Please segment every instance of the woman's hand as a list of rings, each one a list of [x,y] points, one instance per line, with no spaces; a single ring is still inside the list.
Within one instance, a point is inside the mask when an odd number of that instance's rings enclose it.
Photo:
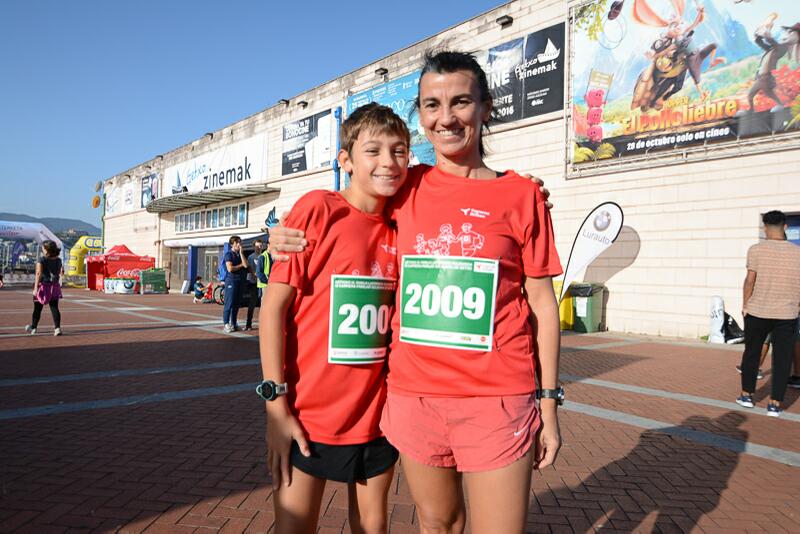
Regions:
[[[284,486],[290,486],[291,482],[290,454],[292,441],[297,441],[301,453],[305,456],[310,456],[310,450],[302,427],[297,419],[287,412],[279,415],[268,411],[267,436],[267,461],[272,477],[273,489],[278,490],[283,482]]]
[[[554,463],[561,445],[561,439],[558,421],[555,408],[548,417],[542,414],[542,425],[537,433],[536,440],[536,450],[534,460],[534,469],[542,469]],[[550,403],[556,401],[548,399]]]
[[[552,209],[553,205],[549,200],[550,195],[550,191],[544,186],[543,180],[538,177],[527,174],[523,174],[522,176],[532,180],[536,182],[540,186],[540,190],[545,200],[545,204],[548,209]]]
[[[279,223],[278,225],[269,229],[269,238],[268,251],[274,261],[289,261],[289,256],[283,252],[303,252],[308,243],[304,238],[304,231],[288,228]],[[284,220],[287,214],[285,212],[280,219]]]

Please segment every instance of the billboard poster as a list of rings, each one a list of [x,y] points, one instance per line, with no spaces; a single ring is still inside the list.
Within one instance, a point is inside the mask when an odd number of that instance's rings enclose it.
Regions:
[[[331,144],[332,140],[332,115],[329,109],[298,121],[291,122],[283,127],[282,164],[282,175],[287,175],[314,169],[330,165],[332,158]]]
[[[141,178],[141,198],[140,207],[144,209],[149,202],[158,198],[159,194],[158,189],[159,183],[157,174],[151,174]]]
[[[166,196],[183,192],[197,193],[205,191],[239,187],[256,183],[263,183],[267,178],[267,133],[260,133],[241,141],[221,147],[179,164],[166,168],[161,196]]]
[[[800,32],[800,3],[795,0],[772,0],[768,2],[748,2],[729,0],[596,0],[574,10],[574,60],[571,71],[573,102],[571,129],[573,134],[572,161],[576,164],[686,146],[796,131],[800,126],[800,67],[798,63]]]
[[[486,72],[493,99],[494,114],[492,124],[500,124],[536,116],[563,109],[564,87],[564,70],[565,58],[564,54],[565,28],[563,22],[520,38],[499,45],[477,54],[479,61]]]
[[[414,107],[414,103],[417,96],[420,71],[416,71],[397,79],[386,82],[359,93],[349,96],[347,100],[347,115],[361,106],[371,102],[375,102],[390,107],[407,123],[411,136],[411,165],[422,163],[435,165],[435,155],[432,147],[419,123],[419,117]]]

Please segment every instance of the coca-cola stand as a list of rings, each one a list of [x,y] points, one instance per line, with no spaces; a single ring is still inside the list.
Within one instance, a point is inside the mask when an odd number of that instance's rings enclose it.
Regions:
[[[102,255],[87,257],[86,273],[88,289],[102,291],[104,287],[104,280],[108,278],[125,278],[138,280],[140,271],[155,268],[155,259],[149,256],[141,256],[134,253],[124,245],[116,245]]]

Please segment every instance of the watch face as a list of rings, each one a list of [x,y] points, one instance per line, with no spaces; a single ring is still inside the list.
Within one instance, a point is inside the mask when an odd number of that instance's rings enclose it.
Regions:
[[[275,396],[275,390],[274,383],[270,381],[264,381],[256,388],[257,393],[265,400],[269,401],[274,400]]]

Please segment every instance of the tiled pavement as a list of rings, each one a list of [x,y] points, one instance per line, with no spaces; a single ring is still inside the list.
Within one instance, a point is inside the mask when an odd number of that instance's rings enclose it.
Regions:
[[[5,288],[0,295],[0,532],[269,532],[272,523],[271,492],[265,466],[263,406],[251,391],[259,377],[256,337],[248,334],[223,335],[220,330],[220,306],[193,304],[187,296],[112,296],[76,290],[68,291],[62,307],[65,336],[54,338],[47,308],[37,336],[22,335],[31,310],[30,294]],[[759,410],[741,410],[731,401],[738,390],[739,375],[734,371],[741,349],[610,334],[564,336],[561,366],[569,396],[560,418],[564,444],[556,466],[534,473],[528,532],[625,532],[800,532],[800,470],[800,405],[796,389],[787,393],[788,412],[780,419],[767,418],[762,411],[769,393],[769,375],[758,385]],[[417,532],[416,515],[402,476],[398,473],[390,497],[391,533]],[[346,492],[340,483],[328,485],[319,532],[347,532]]]

